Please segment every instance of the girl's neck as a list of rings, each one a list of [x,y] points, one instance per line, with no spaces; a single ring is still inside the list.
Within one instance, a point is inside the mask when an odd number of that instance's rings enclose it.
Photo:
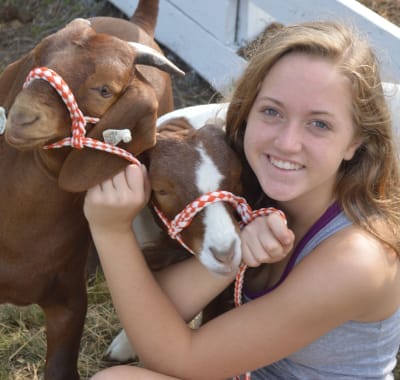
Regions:
[[[315,197],[315,199],[306,200],[302,198],[286,202],[278,202],[277,207],[283,211],[287,217],[289,229],[290,227],[297,237],[301,238],[308,230],[324,213],[334,202],[336,198],[332,195],[324,197]]]

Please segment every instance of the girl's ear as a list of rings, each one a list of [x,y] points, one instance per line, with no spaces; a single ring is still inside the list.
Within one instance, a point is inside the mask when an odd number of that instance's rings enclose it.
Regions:
[[[357,138],[355,138],[351,144],[349,146],[345,152],[344,155],[343,159],[346,161],[348,161],[352,159],[354,155],[358,148],[362,145],[363,141],[361,137]]]

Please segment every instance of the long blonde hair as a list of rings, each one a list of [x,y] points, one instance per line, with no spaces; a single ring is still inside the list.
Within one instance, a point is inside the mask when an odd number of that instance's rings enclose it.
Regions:
[[[239,80],[231,97],[227,117],[227,139],[241,157],[245,168],[243,179],[246,197],[254,207],[267,200],[255,176],[248,164],[243,149],[243,141],[247,117],[258,93],[261,83],[273,65],[283,56],[291,52],[298,52],[324,58],[333,62],[341,73],[350,79],[352,86],[352,108],[355,133],[363,142],[352,159],[342,163],[337,175],[336,192],[337,199],[350,219],[393,248],[400,256],[400,177],[398,157],[392,126],[390,112],[384,96],[377,59],[369,43],[351,27],[337,22],[327,21],[323,22],[311,22],[275,29],[264,38],[263,44],[251,59],[243,75]]]

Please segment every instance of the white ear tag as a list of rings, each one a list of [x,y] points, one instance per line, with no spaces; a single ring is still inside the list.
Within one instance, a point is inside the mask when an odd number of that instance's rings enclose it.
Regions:
[[[4,108],[0,106],[0,135],[4,134],[6,126],[6,121],[7,121],[5,109]]]
[[[103,131],[103,136],[104,142],[105,142],[111,145],[115,146],[121,142],[122,140],[125,144],[126,143],[130,142],[132,140],[131,131],[128,129],[124,129],[120,130],[116,129],[108,129]]]

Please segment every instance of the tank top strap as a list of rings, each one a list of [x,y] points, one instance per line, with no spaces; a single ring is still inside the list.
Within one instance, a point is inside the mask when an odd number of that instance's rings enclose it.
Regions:
[[[271,291],[280,285],[286,278],[298,262],[299,262],[319,244],[330,236],[342,229],[352,224],[352,223],[346,216],[337,202],[334,202],[314,224],[302,238],[297,245],[278,282],[270,288],[256,293],[245,292],[245,296],[251,299],[259,297]]]

